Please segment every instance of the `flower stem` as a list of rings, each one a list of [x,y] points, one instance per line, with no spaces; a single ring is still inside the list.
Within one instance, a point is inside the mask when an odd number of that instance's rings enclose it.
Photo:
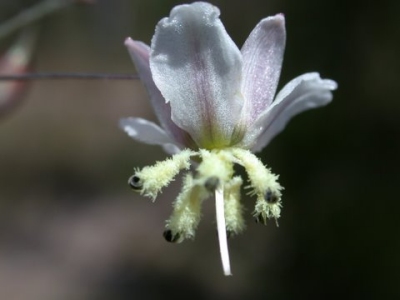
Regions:
[[[224,204],[224,198],[223,189],[220,188],[215,191],[216,208],[216,212],[217,226],[219,242],[221,258],[224,274],[226,276],[232,275],[230,265],[229,253],[227,239],[225,219]]]

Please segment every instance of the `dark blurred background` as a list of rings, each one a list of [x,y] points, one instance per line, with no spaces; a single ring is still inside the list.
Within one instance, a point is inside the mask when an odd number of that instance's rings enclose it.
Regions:
[[[246,199],[248,229],[241,235],[229,241],[234,277],[225,278],[222,273],[215,228],[213,200],[205,202],[204,215],[195,240],[176,245],[165,242],[162,236],[163,226],[171,211],[171,204],[180,186],[179,180],[167,188],[154,204],[130,191],[126,183],[134,167],[142,167],[166,157],[160,148],[136,143],[118,128],[119,117],[136,116],[155,120],[145,91],[139,81],[75,80],[30,82],[18,106],[0,120],[0,298],[21,300],[66,299],[88,300],[161,299],[178,296],[194,299],[398,299],[400,295],[400,203],[399,199],[400,105],[397,81],[400,77],[400,1],[269,0],[222,0],[211,2],[221,9],[223,22],[233,39],[240,47],[254,26],[264,17],[281,12],[285,13],[288,39],[280,87],[296,76],[309,71],[319,71],[323,77],[337,80],[339,87],[330,106],[299,115],[261,154],[263,161],[279,174],[284,190],[284,207],[278,229],[272,221],[268,226],[256,225],[251,218],[253,199]],[[122,42],[128,36],[149,43],[158,20],[168,15],[171,8],[183,2],[164,0],[99,0],[93,5],[75,4],[48,16],[35,24],[40,28],[31,71],[133,73],[135,69]],[[0,21],[4,21],[40,1],[26,0],[0,0]],[[13,35],[0,41],[0,49],[6,49],[17,36]]]

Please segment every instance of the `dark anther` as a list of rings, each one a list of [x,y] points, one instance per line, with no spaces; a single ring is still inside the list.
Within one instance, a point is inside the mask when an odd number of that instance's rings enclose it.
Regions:
[[[128,183],[129,185],[132,189],[137,191],[142,189],[143,185],[139,177],[135,175],[133,175],[128,179]]]
[[[180,237],[179,233],[173,234],[171,230],[166,230],[163,232],[163,236],[167,242],[169,242],[173,243],[177,242]]]
[[[211,176],[213,177],[210,177],[205,181],[204,186],[208,191],[213,192],[218,187],[219,183],[219,178],[215,176]]]
[[[258,215],[254,217],[256,223],[260,224],[267,225],[266,219],[261,215],[263,214],[258,214]]]
[[[268,203],[272,204],[277,203],[278,199],[278,198],[275,193],[274,193],[269,189],[268,189],[265,195],[265,198]]]

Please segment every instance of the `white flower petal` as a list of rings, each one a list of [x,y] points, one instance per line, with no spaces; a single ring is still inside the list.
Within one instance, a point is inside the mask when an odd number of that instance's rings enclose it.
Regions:
[[[248,122],[254,121],[271,104],[274,97],[280,76],[286,39],[285,20],[283,14],[279,14],[275,16],[263,19],[253,30],[241,50],[243,57],[243,81],[242,90],[246,103],[246,111]]]
[[[121,129],[122,129],[131,137],[136,140],[146,144],[155,145],[161,145],[168,154],[174,154],[180,151],[180,147],[168,136],[166,132],[154,123],[141,118],[125,118],[120,120],[119,124]]]
[[[318,73],[306,73],[290,81],[278,94],[272,105],[255,123],[248,136],[244,137],[248,142],[255,139],[258,136],[256,144],[251,148],[254,152],[259,151],[263,148],[280,132],[281,132],[292,117],[306,110],[326,105],[332,100],[332,95],[331,91],[337,89],[337,82],[327,79],[321,79]]]
[[[174,8],[171,12],[169,18],[162,19],[157,25],[151,48],[150,65],[154,81],[167,101],[171,103],[172,120],[180,127],[189,133],[200,148],[217,148],[231,145],[231,137],[237,120],[234,116],[239,115],[243,102],[240,91],[242,64],[241,53],[226,32],[219,18],[219,10],[210,4],[202,2],[197,2],[189,5],[181,5]]]
[[[173,155],[178,153],[181,152],[182,149],[177,146],[178,145],[172,144],[165,144],[163,145],[162,146],[164,151],[169,154]]]
[[[154,83],[151,72],[149,63],[150,51],[150,47],[139,41],[135,41],[130,38],[126,38],[125,44],[135,65],[141,81],[145,86],[149,94],[152,106],[157,117],[161,125],[171,137],[172,137],[179,143],[188,147],[193,147],[194,143],[187,132],[178,127],[171,119],[171,111],[170,104],[167,103]]]

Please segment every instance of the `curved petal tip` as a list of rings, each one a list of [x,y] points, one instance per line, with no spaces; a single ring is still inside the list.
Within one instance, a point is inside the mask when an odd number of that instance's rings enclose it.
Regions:
[[[326,105],[331,102],[333,96],[331,91],[335,90],[338,86],[336,82],[330,79],[321,79],[318,72],[304,74],[292,80],[279,92],[270,108],[255,122],[253,133],[248,135],[248,139],[258,140],[252,148],[254,152],[259,151],[267,145],[278,133],[282,131],[291,118],[304,111]],[[261,129],[261,132],[257,132],[257,129]]]

